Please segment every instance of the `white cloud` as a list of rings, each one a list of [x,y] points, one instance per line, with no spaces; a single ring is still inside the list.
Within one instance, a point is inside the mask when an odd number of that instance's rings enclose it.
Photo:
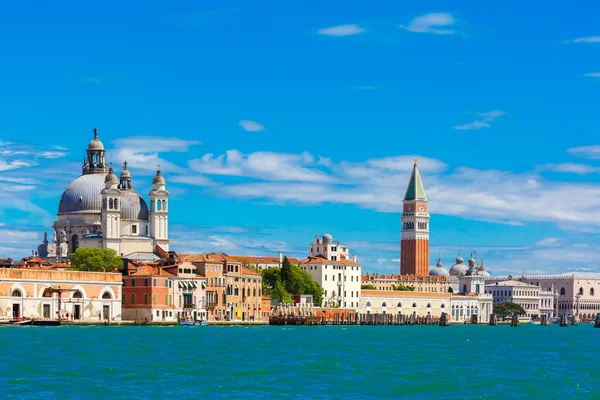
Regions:
[[[246,131],[251,132],[255,132],[264,131],[266,128],[264,126],[257,122],[249,120],[240,120],[239,125]]]
[[[590,146],[586,146],[571,148],[566,151],[573,155],[579,156],[590,159],[600,159],[600,145],[592,145]]]
[[[361,27],[357,24],[345,24],[347,25],[342,25],[320,29],[317,33],[321,35],[332,36],[338,36],[336,37],[354,35],[362,33],[366,31],[366,29]]]
[[[116,149],[109,154],[110,158],[108,161],[114,161],[116,165],[115,170],[119,170],[118,165],[127,160],[130,168],[151,171],[156,170],[159,164],[162,170],[170,172],[181,172],[181,168],[173,163],[159,156],[162,154],[172,152],[182,153],[188,151],[193,146],[201,144],[201,142],[194,140],[187,140],[176,138],[170,138],[150,136],[135,136],[114,141]]]
[[[588,37],[582,37],[571,40],[570,42],[575,43],[600,43],[600,36],[590,36]]]
[[[494,121],[498,118],[506,114],[506,112],[499,110],[493,110],[477,114],[480,118],[470,123],[462,125],[455,126],[454,129],[461,130],[475,130],[483,128],[490,128],[491,124],[490,123]]]
[[[189,168],[206,175],[242,176],[269,180],[325,182],[331,181],[331,177],[320,170],[321,165],[310,153],[292,154],[265,152],[257,152],[246,155],[237,150],[229,150],[223,155],[215,156],[211,154],[206,154],[202,158],[189,161]]]
[[[399,27],[412,32],[425,33],[431,33],[443,35],[447,35],[456,33],[456,30],[450,29],[440,29],[440,27],[450,27],[455,24],[456,20],[450,13],[431,13],[413,19],[408,25],[400,25]]]
[[[600,168],[588,165],[569,162],[553,164],[548,164],[542,165],[538,168],[542,171],[548,171],[566,173],[571,173],[576,174],[583,175],[600,172]]]
[[[551,247],[560,245],[561,240],[558,238],[553,237],[549,237],[536,242],[537,247],[538,246],[547,247]]]
[[[584,76],[589,77],[600,77],[600,72],[596,72],[594,73],[588,73],[584,74]]]

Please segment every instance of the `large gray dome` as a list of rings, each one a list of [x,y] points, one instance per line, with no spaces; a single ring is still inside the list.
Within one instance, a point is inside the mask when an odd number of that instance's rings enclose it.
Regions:
[[[89,174],[83,175],[77,178],[69,184],[63,193],[59,205],[59,213],[88,212],[101,212],[101,192],[105,186],[105,174]]]
[[[432,268],[431,268],[429,272],[429,275],[432,276],[440,276],[447,277],[449,276],[449,272],[444,267],[440,266],[436,266]]]
[[[138,220],[149,221],[149,212],[147,204],[143,198],[139,194],[132,190],[127,190],[121,192],[121,220]]]
[[[461,263],[459,263],[452,266],[449,272],[451,276],[462,276],[466,275],[468,269],[466,265]]]

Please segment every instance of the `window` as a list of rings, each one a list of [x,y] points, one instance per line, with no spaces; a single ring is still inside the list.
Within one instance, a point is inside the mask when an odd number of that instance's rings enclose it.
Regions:
[[[124,294],[122,294],[122,304],[126,304],[126,295]]]
[[[79,246],[79,242],[78,235],[73,235],[72,238],[71,246],[72,248],[71,252],[75,252],[78,248]]]
[[[563,286],[560,290],[560,295],[562,296],[566,295],[566,291],[564,287]]]
[[[168,294],[165,294],[165,298],[164,301],[165,305],[169,305],[169,300],[168,302],[169,298],[168,300]]]
[[[132,225],[132,234],[137,234],[137,225]]]
[[[590,288],[590,296],[594,296],[594,288]]]
[[[366,307],[371,307],[371,303],[369,300],[366,304]]]
[[[583,295],[584,291],[582,287],[580,287],[579,292],[580,295]]]
[[[136,298],[135,293],[132,293],[131,297],[131,301],[130,304],[135,304]]]
[[[156,305],[157,303],[157,296],[158,295],[154,294],[153,293],[152,304]]]
[[[144,296],[144,304],[148,304],[149,298],[147,293],[145,293]]]
[[[110,292],[106,292],[102,295],[102,299],[110,299],[112,298]]]
[[[144,280],[144,286],[146,286],[147,288],[148,284],[148,280],[146,277]]]
[[[78,290],[74,292],[72,297],[78,299],[83,298],[83,295],[81,291]]]
[[[155,279],[153,279],[153,286],[155,286],[156,288],[157,284],[157,280]]]
[[[134,287],[135,287],[136,280],[135,279],[131,279],[131,286]]]
[[[16,289],[14,290],[13,291],[11,295],[13,297],[22,297],[22,292],[20,290]]]

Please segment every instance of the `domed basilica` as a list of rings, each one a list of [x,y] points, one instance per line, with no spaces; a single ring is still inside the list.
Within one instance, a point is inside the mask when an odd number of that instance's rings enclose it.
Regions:
[[[166,189],[166,182],[159,169],[152,182],[152,189],[149,194],[150,209],[142,196],[135,192],[127,162],[123,162],[123,168],[118,179],[105,160],[105,149],[98,137],[98,132],[94,128],[94,139],[89,143],[81,175],[69,184],[61,196],[58,208],[58,218],[53,225],[54,234],[51,241],[44,233],[44,241],[38,248],[38,256],[53,262],[59,262],[64,260],[79,247],[92,248],[111,248],[124,258],[133,253],[153,253],[156,245],[167,251],[169,247],[168,230],[168,203],[169,193]]]

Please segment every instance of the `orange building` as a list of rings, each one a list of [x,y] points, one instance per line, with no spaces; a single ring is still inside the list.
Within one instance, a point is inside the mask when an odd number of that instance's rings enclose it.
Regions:
[[[197,272],[197,267],[190,263],[182,262],[168,266],[160,266],[155,263],[145,263],[128,260],[128,264],[123,279],[123,297],[122,301],[123,319],[144,322],[171,322],[183,319],[201,320],[206,319],[205,305],[206,301],[205,293],[206,285],[206,278]]]
[[[400,267],[402,275],[428,276],[429,272],[429,224],[430,216],[428,212],[428,203],[418,169],[417,162],[415,158],[412,174],[405,194],[401,219],[402,224],[401,239],[401,254]]]
[[[234,321],[260,321],[265,320],[262,314],[262,278],[259,273],[244,266],[239,257],[232,257],[222,254],[211,253],[207,254],[183,254],[178,256],[183,260],[190,263],[197,267],[200,274],[206,276],[207,280],[206,294],[207,298],[207,312],[209,321],[229,320]]]

